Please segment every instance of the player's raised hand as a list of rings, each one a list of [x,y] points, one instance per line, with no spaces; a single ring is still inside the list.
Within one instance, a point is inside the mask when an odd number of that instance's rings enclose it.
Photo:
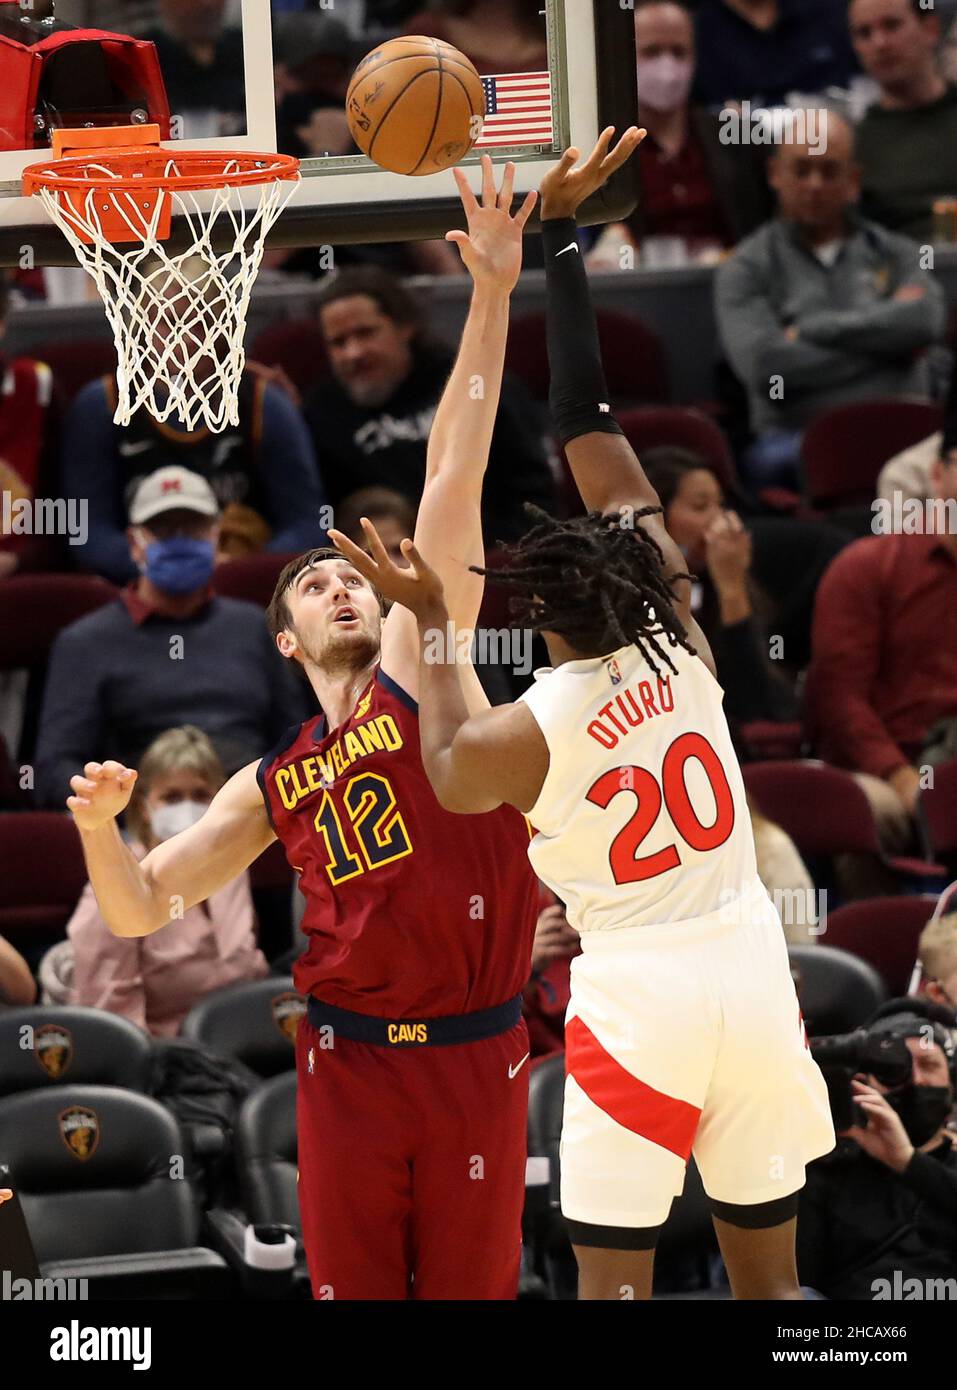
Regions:
[[[455,168],[454,173],[468,222],[468,233],[455,229],[446,234],[446,240],[457,244],[463,261],[476,284],[489,285],[510,291],[518,280],[522,264],[522,232],[537,202],[537,192],[530,192],[514,217],[510,214],[516,165],[511,162],[506,164],[500,189],[496,191],[494,166],[490,157],[483,154],[481,203],[476,197],[463,170]]]
[[[575,216],[579,206],[603,185],[612,174],[624,164],[645,137],[646,131],[633,126],[626,130],[612,150],[611,143],[616,128],[609,126],[602,132],[592,152],[580,167],[574,168],[580,158],[580,152],[575,146],[567,149],[559,162],[548,171],[540,184],[542,220],[561,219]]]
[[[86,764],[82,773],[71,777],[70,782],[74,794],[67,799],[66,805],[72,813],[77,826],[82,830],[96,830],[127,808],[138,773],[115,761],[108,761],[102,764],[93,761]]]
[[[341,532],[333,529],[328,534],[333,543],[353,565],[385,597],[406,607],[418,617],[436,613],[445,607],[442,582],[436,572],[424,561],[410,539],[401,541],[401,551],[410,563],[410,568],[400,567],[390,558],[374,526],[368,518],[362,516],[361,523],[366,534],[372,554],[363,551]]]

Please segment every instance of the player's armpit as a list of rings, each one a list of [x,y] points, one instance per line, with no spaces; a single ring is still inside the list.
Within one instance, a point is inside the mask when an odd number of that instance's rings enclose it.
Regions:
[[[446,810],[463,814],[484,813],[506,803],[523,812],[529,811],[538,799],[549,767],[549,754],[546,741],[532,715],[523,703],[495,707],[472,717],[460,727],[450,747],[426,762],[427,770],[438,799]]]
[[[276,837],[257,780],[258,762],[253,762],[234,774],[219,791],[202,817],[191,827],[159,845],[146,856],[141,865],[151,898],[164,924],[174,916],[171,905],[181,912],[207,899],[247,869]]]

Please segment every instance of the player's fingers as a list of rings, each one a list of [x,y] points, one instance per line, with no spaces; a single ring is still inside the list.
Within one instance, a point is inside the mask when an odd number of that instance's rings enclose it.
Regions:
[[[422,576],[431,573],[430,567],[418,551],[413,541],[406,539],[401,544],[402,552],[412,565],[417,575]]]
[[[613,172],[619,167],[624,164],[644,138],[647,132],[643,129],[640,130],[636,127],[630,127],[622,136],[614,148],[602,159],[602,170],[607,174]]]
[[[0,1189],[0,1204],[7,1201],[12,1200],[13,1194],[13,1190],[6,1188]]]
[[[84,765],[83,773],[88,779],[97,780],[103,775],[103,769],[100,763],[91,761]]]
[[[536,205],[538,197],[537,191],[533,190],[526,197],[521,207],[515,216],[514,220],[521,230],[524,228]]]
[[[88,808],[92,804],[90,800],[79,796],[72,796],[67,798],[66,803],[67,808],[72,811],[82,808]]]
[[[482,171],[482,207],[495,209],[497,198],[494,169],[491,158],[488,154],[484,154],[481,161]]]
[[[370,579],[375,579],[377,568],[366,552],[362,550],[344,534],[335,529],[330,529],[328,533],[329,538],[333,543],[361,574]]]
[[[81,795],[91,795],[97,790],[97,783],[84,777],[80,774],[76,774],[70,778],[69,784],[73,791]]]
[[[501,187],[497,200],[498,209],[510,210],[513,199],[513,191],[516,166],[510,160],[506,165]]]
[[[126,780],[128,776],[129,770],[122,764],[115,760],[107,760],[103,765],[103,776],[109,778]]]
[[[615,130],[614,126],[608,126],[600,134],[593,149],[585,163],[583,169],[590,173],[596,170],[603,162],[607,154]]]
[[[457,168],[452,171],[458,187],[461,200],[467,217],[471,218],[478,208],[478,202],[471,188],[464,170]]]
[[[387,551],[373,523],[366,517],[362,517],[360,520],[376,562],[380,569],[388,569],[393,567]]]
[[[551,172],[556,178],[560,179],[566,176],[578,161],[580,157],[580,150],[574,146],[566,148],[558,163]]]

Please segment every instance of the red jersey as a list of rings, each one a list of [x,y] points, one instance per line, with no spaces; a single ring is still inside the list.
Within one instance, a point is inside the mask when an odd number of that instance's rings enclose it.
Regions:
[[[349,719],[331,733],[322,714],[289,731],[280,746],[262,760],[257,775],[273,826],[299,879],[307,904],[301,926],[310,943],[293,971],[297,990],[332,1005],[383,1018],[427,1018],[463,1014],[493,1007],[520,993],[527,981],[538,905],[538,884],[527,857],[529,830],[525,816],[507,805],[481,815],[458,815],[441,808],[421,762],[417,703],[378,668]]]

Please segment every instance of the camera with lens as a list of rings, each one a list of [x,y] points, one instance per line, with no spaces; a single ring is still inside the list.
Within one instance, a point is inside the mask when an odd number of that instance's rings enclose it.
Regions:
[[[809,1039],[811,1052],[821,1070],[827,1085],[831,1111],[835,1129],[838,1133],[853,1126],[867,1127],[867,1113],[854,1101],[851,1082],[856,1074],[873,1075],[876,1080],[890,1089],[905,1085],[912,1076],[912,1057],[904,1035],[872,1032],[865,1028],[859,1028],[850,1033]]]

